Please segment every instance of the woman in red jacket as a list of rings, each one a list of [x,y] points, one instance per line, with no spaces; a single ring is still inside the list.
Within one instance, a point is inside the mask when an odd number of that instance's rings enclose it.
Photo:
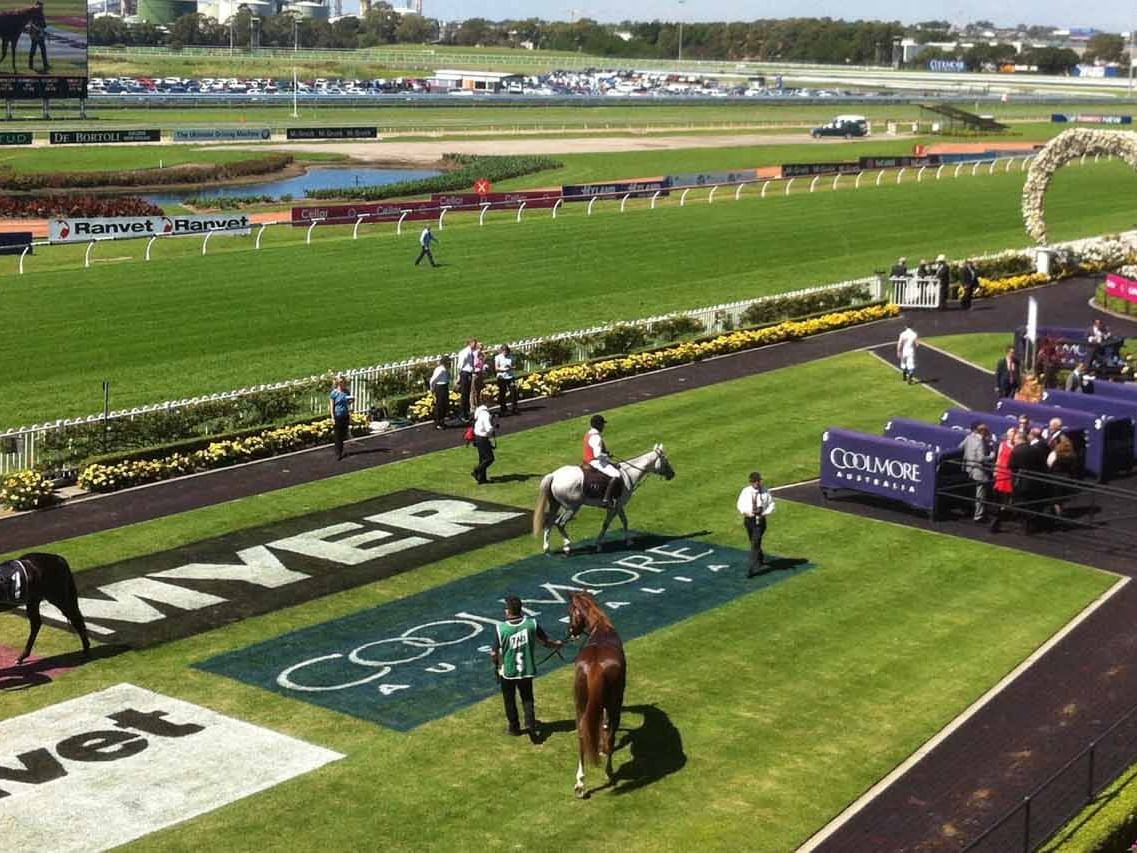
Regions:
[[[992,532],[998,532],[1002,518],[1012,505],[1014,480],[1010,465],[1010,459],[1016,434],[1016,427],[1011,427],[1006,432],[1004,440],[1000,443],[997,451],[995,464],[993,489],[997,506],[990,528]]]

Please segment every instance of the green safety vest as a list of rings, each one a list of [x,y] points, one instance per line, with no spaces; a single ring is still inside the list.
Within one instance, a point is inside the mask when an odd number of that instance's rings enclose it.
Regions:
[[[533,645],[536,641],[537,621],[531,617],[526,617],[518,622],[509,621],[498,623],[497,632],[500,648],[500,671],[503,678],[511,680],[536,677],[536,668]]]

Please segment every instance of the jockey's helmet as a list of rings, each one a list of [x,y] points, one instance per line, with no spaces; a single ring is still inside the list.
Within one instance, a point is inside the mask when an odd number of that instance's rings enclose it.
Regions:
[[[592,416],[590,422],[591,427],[602,431],[606,423],[605,418],[601,415],[597,414]]]

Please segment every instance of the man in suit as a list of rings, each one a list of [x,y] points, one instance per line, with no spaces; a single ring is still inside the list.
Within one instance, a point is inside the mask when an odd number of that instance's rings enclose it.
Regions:
[[[950,268],[948,263],[944,254],[940,254],[936,259],[936,265],[934,269],[934,275],[937,281],[939,296],[939,302],[938,306],[939,310],[946,310],[950,291]]]
[[[973,521],[978,522],[983,521],[989,499],[989,493],[994,457],[994,448],[988,427],[982,423],[977,421],[972,423],[970,433],[960,444],[963,454],[964,471],[975,484]]]
[[[974,296],[979,287],[979,275],[978,270],[974,262],[969,259],[964,264],[960,272],[961,289],[960,306],[962,310],[970,310]]]
[[[1009,346],[1005,355],[996,365],[995,376],[996,391],[999,397],[1006,398],[1012,397],[1021,385],[1021,366],[1013,346]]]
[[[1087,374],[1087,367],[1084,362],[1080,362],[1075,367],[1068,375],[1064,387],[1065,391],[1074,393],[1087,391],[1087,385],[1091,384]]]

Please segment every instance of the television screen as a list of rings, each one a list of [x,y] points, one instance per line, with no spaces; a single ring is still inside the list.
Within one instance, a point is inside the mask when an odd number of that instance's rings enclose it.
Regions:
[[[88,72],[87,47],[87,0],[0,0],[0,99],[76,98],[86,97]]]

